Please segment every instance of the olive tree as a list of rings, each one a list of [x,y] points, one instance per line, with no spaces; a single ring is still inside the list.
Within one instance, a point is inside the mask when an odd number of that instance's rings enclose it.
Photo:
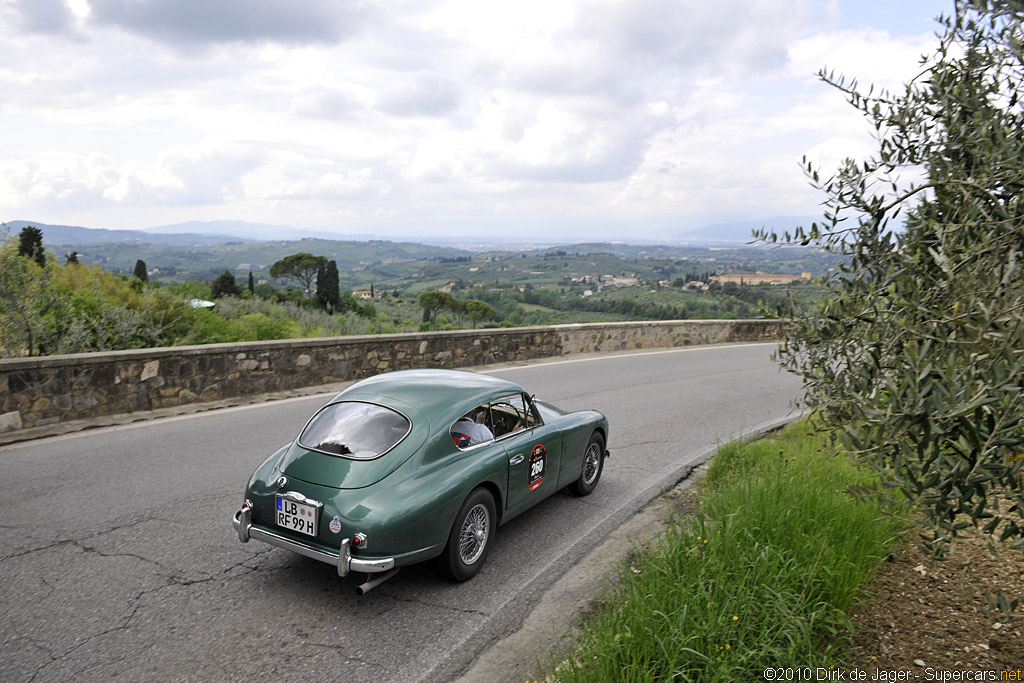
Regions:
[[[9,238],[6,229],[0,236],[0,276],[0,355],[10,357],[25,355],[32,356],[40,352],[40,345],[46,329],[45,315],[55,304],[57,294],[51,284],[51,272],[45,260],[45,252],[23,251],[21,247],[25,240],[17,242]],[[39,265],[39,253],[43,253],[43,264]]]
[[[939,17],[942,30],[935,54],[922,62],[922,73],[897,93],[864,91],[847,78],[823,71],[822,79],[842,92],[876,129],[879,144],[876,154],[863,161],[848,160],[827,178],[808,163],[807,176],[826,196],[824,221],[782,236],[760,232],[764,240],[816,245],[845,256],[845,264],[824,283],[830,294],[824,307],[795,316],[792,333],[780,352],[781,363],[804,378],[805,402],[838,437],[844,449],[878,469],[887,484],[923,506],[931,527],[922,534],[923,547],[939,557],[952,548],[959,530],[977,526],[1014,549],[1024,549],[1024,501],[1021,496],[1021,469],[1024,464],[1024,283],[1024,118],[1021,99],[1024,4],[1017,0],[957,0],[952,16]]]

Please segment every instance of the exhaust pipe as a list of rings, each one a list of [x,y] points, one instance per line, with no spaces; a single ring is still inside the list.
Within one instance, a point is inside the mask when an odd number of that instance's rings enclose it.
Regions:
[[[397,574],[400,568],[396,567],[386,572],[380,574],[376,574],[370,579],[368,574],[368,580],[356,588],[357,595],[362,596],[385,581]]]

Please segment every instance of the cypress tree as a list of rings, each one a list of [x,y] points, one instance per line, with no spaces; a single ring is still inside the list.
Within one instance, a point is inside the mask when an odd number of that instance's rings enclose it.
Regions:
[[[18,254],[22,256],[26,256],[34,260],[41,267],[45,267],[45,253],[43,245],[42,231],[38,228],[31,226],[26,226],[19,232],[19,239]]]

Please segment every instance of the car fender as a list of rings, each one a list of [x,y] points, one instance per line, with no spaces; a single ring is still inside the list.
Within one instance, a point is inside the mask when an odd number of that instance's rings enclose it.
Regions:
[[[458,453],[424,462],[424,457],[413,457],[390,475],[373,485],[357,491],[340,492],[336,499],[354,500],[359,494],[359,502],[345,511],[345,517],[353,521],[355,532],[365,533],[369,538],[369,553],[396,553],[401,549],[416,548],[417,558],[424,559],[440,554],[445,545],[456,515],[463,502],[476,487],[484,486],[494,495],[496,507],[501,506],[504,498],[507,475],[507,464],[503,455],[480,459],[478,454],[471,451]],[[443,441],[451,442],[446,434]]]
[[[608,429],[605,417],[597,411],[582,411],[568,414],[560,418],[563,438],[563,448],[558,483],[559,488],[566,486],[576,480],[580,475],[585,450],[590,437],[596,432],[600,433],[607,444]]]

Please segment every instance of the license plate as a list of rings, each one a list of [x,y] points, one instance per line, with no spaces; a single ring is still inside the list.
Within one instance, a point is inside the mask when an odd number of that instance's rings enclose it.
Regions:
[[[281,495],[277,495],[276,522],[278,526],[312,536],[316,536],[318,531],[318,506],[296,501]]]

